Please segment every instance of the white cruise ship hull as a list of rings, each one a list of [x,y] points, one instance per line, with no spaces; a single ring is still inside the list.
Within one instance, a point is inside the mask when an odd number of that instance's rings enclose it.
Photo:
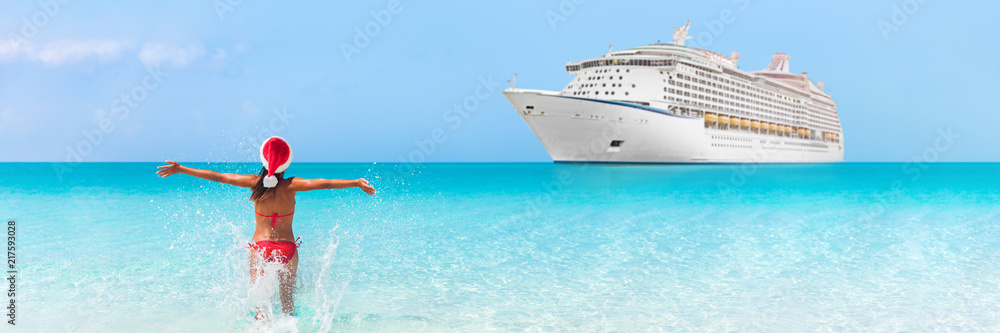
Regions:
[[[639,103],[565,96],[558,92],[509,88],[503,93],[534,133],[555,162],[648,163],[826,163],[843,161],[843,144],[758,133],[747,130],[733,130],[706,128],[702,117],[690,117],[668,112],[665,105],[643,105]]]

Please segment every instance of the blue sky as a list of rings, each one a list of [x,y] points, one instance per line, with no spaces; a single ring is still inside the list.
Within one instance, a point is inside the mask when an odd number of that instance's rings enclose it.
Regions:
[[[416,142],[439,136],[427,161],[550,161],[542,146],[500,93],[510,75],[518,72],[518,87],[557,90],[569,82],[563,63],[603,55],[611,43],[617,50],[670,38],[673,28],[690,19],[695,44],[726,55],[739,49],[743,70],[762,70],[776,51],[790,53],[792,72],[808,71],[811,79],[822,80],[837,103],[845,132],[846,161],[908,161],[916,157],[941,161],[1000,161],[997,103],[991,99],[999,90],[996,36],[1000,28],[993,17],[1000,7],[996,2],[947,3],[935,0],[813,1],[623,1],[571,0],[417,2],[412,0],[297,3],[246,0],[190,1],[76,1],[4,2],[0,15],[0,135],[4,143],[0,161],[159,161],[167,158],[185,161],[253,161],[258,138],[271,132],[286,137],[293,145],[296,161],[394,162],[420,148]],[[459,125],[444,118],[454,105],[469,102],[476,107]],[[736,20],[712,31],[709,26],[728,10]],[[469,100],[481,84],[488,88],[482,99]],[[355,37],[367,27],[374,34],[366,41]],[[356,49],[346,58],[344,44]],[[956,134],[942,142],[940,132]]]

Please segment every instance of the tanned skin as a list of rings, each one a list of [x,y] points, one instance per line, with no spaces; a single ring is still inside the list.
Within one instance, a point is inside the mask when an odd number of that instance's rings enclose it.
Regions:
[[[275,189],[274,195],[267,199],[256,200],[254,204],[255,212],[265,215],[286,215],[295,211],[295,196],[296,192],[331,189],[344,189],[357,187],[369,195],[373,195],[377,192],[364,178],[353,180],[327,179],[307,179],[292,177],[280,181]],[[162,178],[181,173],[216,182],[247,188],[253,187],[260,179],[260,175],[245,175],[225,173],[187,167],[183,166],[176,162],[167,160],[168,165],[158,167],[157,175]],[[271,224],[272,218],[254,214],[256,221],[256,228],[251,242],[265,241],[295,241],[292,226],[294,215],[280,218],[272,229]],[[298,263],[298,251],[280,273],[280,295],[283,312],[292,316],[294,309],[292,295]],[[251,250],[250,258],[251,282],[255,284],[261,268],[258,261],[262,257]],[[260,320],[261,310],[257,312]]]

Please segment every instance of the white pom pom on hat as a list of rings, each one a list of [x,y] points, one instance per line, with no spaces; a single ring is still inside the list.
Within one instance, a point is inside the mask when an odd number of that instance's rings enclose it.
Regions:
[[[268,172],[267,176],[263,180],[264,187],[269,188],[277,187],[278,181],[274,174],[284,172],[289,166],[292,160],[292,151],[287,141],[279,136],[273,136],[266,140],[262,143],[260,155],[261,161]]]
[[[264,187],[269,188],[273,188],[277,186],[278,182],[278,180],[276,176],[270,175],[272,176],[268,176],[263,179],[263,183]]]

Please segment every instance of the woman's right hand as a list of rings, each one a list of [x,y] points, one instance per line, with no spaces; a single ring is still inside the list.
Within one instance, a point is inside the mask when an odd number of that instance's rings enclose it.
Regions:
[[[354,180],[359,184],[357,186],[363,191],[370,195],[374,195],[377,191],[373,188],[375,187],[370,186],[368,181],[363,178],[359,178],[361,179]]]
[[[167,160],[168,165],[162,166],[157,167],[158,170],[156,174],[162,178],[181,172],[181,165],[178,163],[173,161]]]

